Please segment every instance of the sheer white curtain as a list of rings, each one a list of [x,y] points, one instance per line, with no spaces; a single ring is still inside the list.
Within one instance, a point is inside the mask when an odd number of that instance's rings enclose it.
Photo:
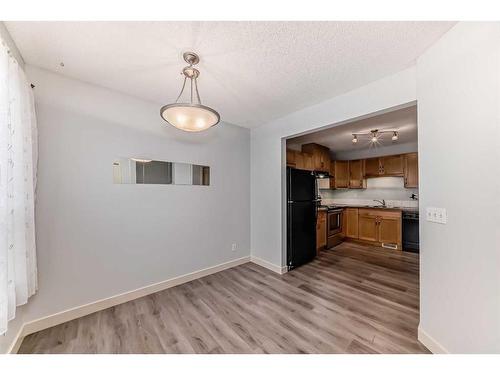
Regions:
[[[0,51],[0,335],[7,331],[8,321],[15,317],[16,307],[26,303],[29,297],[34,294],[37,288],[37,278],[34,218],[34,194],[36,182],[37,144],[36,122],[32,90],[21,67],[11,55],[3,40],[1,40]]]

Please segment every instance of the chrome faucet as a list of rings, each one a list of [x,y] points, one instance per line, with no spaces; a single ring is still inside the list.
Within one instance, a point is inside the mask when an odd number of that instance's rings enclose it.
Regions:
[[[374,201],[380,203],[384,208],[386,205],[386,203],[384,199],[380,200],[375,200],[377,199],[373,200]]]

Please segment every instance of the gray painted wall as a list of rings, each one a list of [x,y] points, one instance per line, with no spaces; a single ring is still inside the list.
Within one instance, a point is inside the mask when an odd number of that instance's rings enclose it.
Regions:
[[[448,210],[448,224],[442,225],[421,220],[421,296],[420,303],[421,315],[420,328],[448,351],[455,353],[500,353],[500,177],[498,165],[500,158],[500,55],[500,23],[463,23],[455,26],[421,57],[417,63],[419,138],[420,207],[442,207]]]
[[[27,74],[36,85],[35,93],[39,135],[39,157],[36,220],[39,290],[27,306],[26,321],[32,320],[98,300],[246,256],[250,255],[250,191],[250,130],[224,123],[204,133],[188,135],[170,127],[159,118],[159,106],[108,90],[63,77],[28,65]],[[148,185],[112,184],[112,161],[121,156],[194,163],[211,166],[211,186]],[[232,251],[232,242],[237,244],[236,251]]]

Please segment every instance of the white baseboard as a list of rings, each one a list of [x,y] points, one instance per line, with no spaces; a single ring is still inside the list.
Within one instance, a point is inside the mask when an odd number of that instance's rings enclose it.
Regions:
[[[200,278],[249,262],[251,257],[247,256],[207,268],[140,288],[73,308],[48,316],[33,321],[27,322],[21,327],[8,353],[17,353],[24,337],[28,335],[81,317],[111,307],[151,294]]]
[[[24,333],[24,324],[19,327],[19,328],[15,338],[7,351],[7,354],[13,354],[17,353],[21,345],[23,340],[26,335]]]
[[[250,256],[250,261],[254,263],[270,270],[274,272],[279,274],[283,274],[287,272],[287,270],[288,270],[286,266],[279,266],[269,262],[261,258],[253,256]]]
[[[419,326],[418,329],[418,340],[425,346],[434,354],[449,354],[449,351],[428,334]]]

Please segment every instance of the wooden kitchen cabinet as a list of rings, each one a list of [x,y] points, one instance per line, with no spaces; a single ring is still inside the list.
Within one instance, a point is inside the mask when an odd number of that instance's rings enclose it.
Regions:
[[[402,241],[402,230],[401,211],[382,210],[372,209],[359,209],[358,227],[359,237],[357,237],[361,240],[390,245],[396,245],[398,249],[401,249]]]
[[[418,188],[418,153],[411,153],[404,155],[404,186],[407,188]]]
[[[302,152],[312,155],[313,170],[318,171],[325,172],[329,172],[330,168],[330,157],[329,148],[315,143],[311,143],[302,145]]]
[[[303,169],[311,171],[314,171],[314,166],[313,159],[312,155],[311,155],[307,153],[302,153],[303,161]]]
[[[344,218],[345,230],[345,237],[357,239],[358,237],[358,209],[356,208],[347,208],[345,209],[344,210],[344,214],[345,220]]]
[[[296,166],[296,150],[286,149],[286,165],[295,168]]]
[[[373,158],[365,159],[364,162],[364,172],[365,172],[364,176],[367,177],[377,177],[379,176],[381,172],[380,160],[377,156],[377,158]]]
[[[303,153],[299,151],[291,150],[287,150],[287,166],[293,167],[297,169],[309,170],[313,171],[313,167],[312,156],[309,154]]]
[[[319,210],[318,212],[318,216],[316,229],[317,243],[317,254],[322,249],[326,247],[327,241],[327,211],[323,210]]]
[[[401,217],[384,215],[379,218],[378,229],[378,242],[388,244],[393,244],[398,245],[398,248],[401,249],[401,232]]]
[[[358,230],[358,234],[359,232],[358,238],[362,240],[375,242],[378,241],[377,224],[378,226],[378,216],[371,210],[359,210],[358,225],[359,229]]]
[[[330,189],[335,189],[335,161],[331,160],[330,167],[330,172],[329,170],[330,178]]]
[[[353,160],[348,162],[349,168],[349,188],[354,189],[361,189],[365,187],[364,173],[363,168],[363,160]]]
[[[392,155],[390,156],[385,156],[380,158],[381,171],[381,175],[388,176],[403,176],[404,172],[404,155]]]
[[[335,161],[334,164],[334,188],[338,189],[341,188],[348,188],[349,186],[349,162],[347,161]]]
[[[403,176],[404,172],[404,155],[391,155],[382,157],[365,159],[364,162],[364,177],[371,177],[394,176]]]
[[[344,188],[357,189],[366,189],[366,178],[371,177],[380,177],[389,176],[404,177],[404,186],[407,188],[418,188],[418,153],[402,154],[348,161],[344,160],[330,160],[329,149],[318,144],[312,143],[302,145],[302,152],[290,150],[287,150],[287,165],[300,169],[315,171],[330,172],[330,189],[340,189]]]

